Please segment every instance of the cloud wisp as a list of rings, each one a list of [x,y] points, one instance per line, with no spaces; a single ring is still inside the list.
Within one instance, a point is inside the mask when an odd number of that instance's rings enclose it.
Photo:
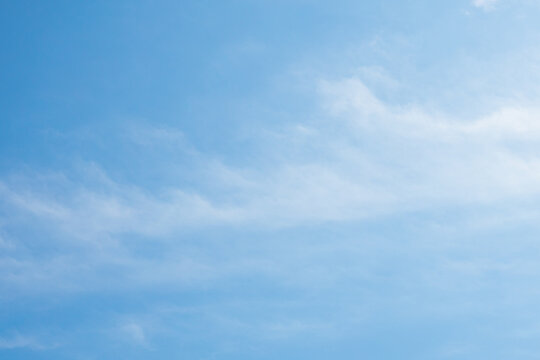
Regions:
[[[209,190],[190,190],[180,187],[169,187],[155,191],[115,181],[101,170],[93,182],[79,183],[76,178],[63,177],[64,194],[48,194],[5,181],[0,184],[0,190],[6,206],[47,221],[73,237],[94,237],[127,233],[149,236],[166,236],[183,229],[218,225],[293,226],[308,222],[341,221],[370,218],[402,211],[420,210],[432,207],[483,204],[500,201],[519,201],[540,193],[540,159],[535,155],[534,145],[540,138],[539,109],[525,106],[504,106],[486,115],[469,119],[458,119],[445,114],[430,112],[417,105],[391,106],[378,99],[359,79],[352,78],[332,82],[319,81],[324,121],[313,123],[301,123],[262,133],[271,161],[261,158],[254,167],[234,167],[211,158],[198,165],[197,173],[208,177]]]
[[[3,300],[30,295],[105,293],[120,297],[160,290],[159,304],[148,301],[150,309],[118,310],[120,320],[111,325],[108,313],[102,324],[105,334],[140,351],[154,351],[163,336],[176,341],[187,334],[211,331],[274,344],[316,336],[321,339],[339,338],[375,323],[389,311],[402,321],[441,321],[465,314],[485,314],[533,300],[491,300],[485,307],[486,294],[497,293],[502,285],[507,293],[520,293],[524,299],[538,298],[524,283],[540,274],[533,250],[524,255],[518,249],[537,249],[537,245],[526,238],[515,240],[517,251],[508,251],[506,239],[486,237],[470,241],[472,234],[512,223],[537,224],[540,214],[531,203],[540,195],[540,159],[535,151],[540,137],[540,109],[530,105],[503,105],[482,116],[459,117],[416,104],[391,104],[383,100],[359,78],[346,78],[335,81],[319,79],[314,87],[319,99],[316,118],[261,130],[252,139],[259,147],[256,161],[243,166],[196,151],[178,129],[140,127],[122,139],[143,150],[182,149],[198,160],[184,170],[201,182],[199,187],[182,186],[146,187],[114,178],[96,163],[69,172],[21,174],[6,177],[0,182],[2,250],[0,257],[0,288]],[[0,348],[42,349],[31,337],[0,338]],[[254,293],[280,292],[281,298],[235,298],[235,289],[253,283]],[[461,223],[433,220],[430,214],[453,210],[464,213]],[[216,294],[215,300],[200,303],[199,292]],[[174,157],[148,164],[152,167],[170,166]],[[420,217],[421,231],[403,223]],[[179,304],[173,314],[159,309],[166,304]],[[249,309],[256,307],[269,317],[253,316]],[[376,227],[377,231],[360,230],[363,224]],[[192,294],[194,301],[184,300],[184,294]],[[333,309],[334,299],[340,303],[340,310]],[[333,230],[318,236],[319,229]],[[350,225],[355,230],[339,232]],[[529,323],[516,324],[515,331]]]
[[[457,207],[468,208],[513,204],[525,212],[531,209],[527,204],[540,194],[540,162],[534,147],[540,139],[540,110],[530,106],[503,106],[488,114],[474,118],[456,118],[448,114],[434,112],[417,105],[390,105],[381,100],[358,77],[335,81],[319,80],[317,87],[321,120],[292,124],[276,129],[262,131],[254,141],[261,143],[260,159],[251,167],[228,165],[222,161],[196,154],[201,160],[193,171],[207,185],[196,190],[179,187],[151,189],[116,181],[95,164],[82,174],[38,175],[5,179],[0,185],[5,226],[30,222],[43,229],[44,234],[65,251],[47,260],[20,255],[21,242],[1,262],[4,286],[41,283],[37,288],[55,287],[62,283],[70,289],[80,288],[76,276],[88,273],[89,269],[108,266],[117,269],[119,277],[137,279],[137,284],[170,283],[194,284],[198,281],[208,281],[237,272],[232,264],[217,264],[208,258],[179,255],[180,248],[172,244],[171,261],[156,261],[132,256],[128,239],[135,237],[150,244],[156,241],[172,241],[186,233],[222,227],[250,229],[277,229],[329,223],[383,219],[388,216]],[[165,136],[169,148],[178,138],[185,147],[185,137],[175,130],[169,137],[165,130],[149,128],[150,137],[144,138],[145,128],[138,128],[136,146],[159,146]],[[530,211],[518,219],[538,218],[537,212]],[[87,277],[86,286],[107,286]]]
[[[20,334],[15,334],[14,336],[8,337],[0,337],[0,350],[5,349],[18,349],[25,348],[33,350],[47,350],[52,349],[58,346],[50,344],[48,345],[44,344],[33,337],[28,336],[24,336]]]
[[[493,10],[498,1],[499,0],[473,0],[472,4],[476,7],[486,11]]]

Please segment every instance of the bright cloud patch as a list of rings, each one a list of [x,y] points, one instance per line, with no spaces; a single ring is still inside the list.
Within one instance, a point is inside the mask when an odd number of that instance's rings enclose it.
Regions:
[[[473,5],[476,7],[481,8],[485,10],[488,10],[493,9],[493,8],[498,1],[499,0],[473,0]]]
[[[197,228],[216,224],[267,226],[294,226],[313,221],[341,221],[366,218],[434,207],[522,200],[540,193],[540,163],[533,146],[540,138],[539,109],[529,106],[502,107],[481,117],[459,118],[425,109],[416,105],[394,106],[382,102],[359,79],[351,78],[335,82],[321,81],[318,87],[326,120],[318,123],[292,124],[279,130],[264,131],[253,141],[268,144],[269,148],[261,148],[259,164],[269,163],[264,154],[282,159],[270,165],[247,168],[234,167],[210,158],[199,164],[194,173],[212,173],[208,190],[199,192],[179,187],[152,191],[116,182],[100,169],[97,174],[83,173],[89,181],[83,186],[63,175],[62,186],[69,192],[53,195],[5,181],[0,188],[7,203],[14,208],[55,224],[57,228],[76,237],[93,238],[129,233],[151,236],[166,236],[187,228]]]
[[[353,221],[383,221],[387,218],[438,209],[500,207],[506,204],[523,205],[526,213],[530,201],[540,196],[540,160],[533,145],[540,140],[540,110],[530,106],[502,107],[480,117],[458,118],[415,105],[390,106],[381,100],[358,78],[349,78],[337,81],[319,81],[316,89],[321,102],[317,105],[324,120],[316,123],[292,124],[262,132],[253,142],[263,144],[256,167],[235,167],[209,157],[191,170],[193,174],[213,174],[205,190],[194,191],[182,187],[151,190],[115,181],[94,165],[82,172],[55,176],[38,176],[22,181],[7,180],[0,186],[8,221],[38,224],[52,237],[72,250],[48,261],[5,257],[2,264],[5,288],[46,287],[81,291],[76,277],[85,277],[84,287],[103,287],[87,269],[113,266],[120,272],[108,280],[123,286],[147,286],[154,282],[184,286],[212,281],[258,267],[262,264],[233,264],[215,263],[204,257],[187,255],[175,239],[170,245],[169,256],[156,260],[134,257],[130,252],[130,237],[137,236],[141,244],[159,241],[162,245],[187,233],[217,227],[260,229],[286,229],[315,224],[346,223]],[[41,190],[63,188],[59,193]],[[147,128],[149,134],[157,133],[155,129]],[[162,146],[158,138],[154,146]],[[281,160],[269,162],[270,157]],[[536,212],[528,215],[537,218]]]

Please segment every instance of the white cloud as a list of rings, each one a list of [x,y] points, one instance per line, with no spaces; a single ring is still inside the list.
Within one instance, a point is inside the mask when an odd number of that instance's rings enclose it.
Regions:
[[[37,340],[36,338],[28,336],[24,336],[19,334],[16,334],[10,337],[0,337],[0,349],[11,349],[26,348],[34,350],[44,350],[53,348],[58,345],[46,345]]]
[[[480,8],[484,10],[489,10],[493,9],[498,0],[473,0],[472,3],[474,7]]]
[[[130,341],[138,345],[144,346],[148,346],[148,341],[145,332],[143,328],[140,324],[133,322],[129,322],[119,326],[118,330],[120,334]]]
[[[417,105],[391,105],[378,98],[359,78],[349,78],[337,81],[320,81],[317,89],[321,97],[319,120],[288,125],[282,128],[263,131],[256,140],[263,144],[256,162],[250,166],[234,166],[197,154],[198,168],[193,171],[206,185],[193,190],[180,186],[164,188],[146,188],[116,181],[96,166],[78,178],[75,174],[60,176],[21,176],[0,182],[0,194],[5,215],[4,223],[17,220],[39,227],[64,250],[60,255],[39,260],[9,255],[0,260],[1,284],[6,290],[18,287],[40,292],[44,289],[80,290],[107,287],[149,286],[153,284],[185,286],[213,281],[245,271],[267,273],[286,282],[309,283],[309,275],[299,271],[288,271],[295,265],[276,260],[219,262],[212,256],[185,254],[181,240],[186,231],[219,226],[250,228],[291,227],[329,222],[353,221],[431,209],[489,207],[499,208],[511,202],[521,215],[515,221],[535,222],[539,214],[518,205],[540,196],[540,158],[537,154],[537,144],[540,139],[540,109],[533,106],[500,106],[488,114],[467,118],[458,118]],[[168,241],[169,255],[153,260],[135,256],[128,251],[133,237],[145,242]],[[110,280],[101,278],[95,269],[106,268],[114,274]],[[311,268],[311,273],[319,274],[319,281],[327,272],[322,268]],[[169,138],[160,128],[158,139],[178,138],[176,130]],[[167,159],[166,167],[175,159]],[[58,188],[62,191],[44,191]]]
[[[64,182],[65,194],[52,195],[7,182],[0,183],[0,194],[15,208],[51,222],[57,228],[77,238],[102,238],[116,234],[131,233],[149,236],[166,236],[185,229],[219,224],[264,226],[293,225],[315,221],[333,221],[359,219],[402,211],[419,210],[435,206],[478,204],[540,195],[540,158],[536,155],[535,142],[540,140],[540,109],[529,106],[502,106],[489,114],[474,118],[455,118],[446,114],[433,112],[416,105],[392,106],[381,101],[359,79],[349,78],[338,81],[321,81],[319,88],[327,118],[324,122],[299,124],[286,128],[277,136],[263,132],[269,148],[261,151],[260,165],[249,167],[235,167],[202,157],[197,172],[208,179],[209,188],[188,191],[182,187],[163,189],[145,189],[129,184],[117,183],[101,170],[92,182],[86,179],[83,186],[75,180]],[[160,139],[167,136],[159,129]],[[268,162],[265,156],[279,161]]]
[[[326,96],[327,102],[327,108],[333,113],[338,113],[347,110],[351,110],[356,111],[363,115],[375,115],[384,113],[384,106],[361,81],[353,78],[344,80],[337,82],[332,82],[324,80],[320,82],[319,87],[320,92]]]

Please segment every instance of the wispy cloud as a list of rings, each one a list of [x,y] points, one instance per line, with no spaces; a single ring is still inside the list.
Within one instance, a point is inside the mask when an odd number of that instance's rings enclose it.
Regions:
[[[499,1],[497,0],[473,0],[472,4],[476,7],[485,10],[492,10],[497,2]]]
[[[532,144],[540,138],[539,109],[531,106],[502,106],[488,114],[472,118],[456,118],[451,115],[429,111],[418,105],[391,106],[382,101],[360,79],[350,78],[337,81],[320,81],[319,86],[326,121],[316,123],[300,123],[280,130],[260,133],[269,149],[262,149],[258,165],[251,167],[237,167],[206,157],[195,171],[201,177],[208,176],[207,187],[194,190],[178,187],[151,190],[113,180],[100,169],[92,182],[87,175],[83,186],[67,175],[63,177],[65,194],[52,194],[6,182],[0,184],[0,193],[9,206],[55,224],[56,228],[77,237],[96,237],[126,233],[154,236],[165,236],[181,230],[209,225],[234,224],[261,226],[288,226],[314,221],[335,221],[357,219],[436,206],[490,203],[494,201],[523,199],[540,193],[540,160],[535,154]],[[163,138],[177,138],[177,132],[167,136],[165,129],[158,129],[159,139],[145,138],[159,144]],[[266,156],[280,160],[267,161]]]
[[[52,349],[58,345],[45,344],[38,340],[34,337],[29,336],[25,336],[18,334],[16,334],[10,337],[0,337],[0,349],[12,349],[27,348],[33,350],[43,350]]]
[[[67,172],[61,176],[30,175],[4,179],[0,184],[5,223],[33,223],[64,250],[49,258],[33,259],[13,251],[1,260],[2,282],[6,288],[51,289],[57,288],[76,290],[120,286],[112,284],[120,278],[122,287],[174,284],[184,286],[213,281],[247,271],[269,275],[290,283],[310,283],[309,275],[282,259],[235,260],[230,262],[219,261],[213,256],[185,254],[180,239],[188,232],[223,227],[250,229],[288,228],[311,224],[381,219],[392,215],[457,207],[470,208],[490,206],[495,209],[510,203],[519,208],[519,217],[512,215],[513,221],[535,222],[539,215],[525,205],[540,194],[540,161],[533,146],[540,138],[539,109],[530,105],[502,105],[487,114],[467,118],[430,110],[417,104],[393,105],[380,99],[360,79],[352,77],[333,81],[320,79],[316,88],[321,103],[316,105],[321,121],[301,122],[262,131],[254,141],[260,143],[259,158],[252,166],[234,166],[197,152],[197,167],[192,171],[205,185],[196,189],[183,187],[147,188],[115,180],[97,165],[92,165],[81,174]],[[140,146],[168,146],[162,140],[185,141],[179,131],[160,129],[140,132],[134,142]],[[160,242],[169,249],[169,256],[153,260],[131,254],[132,237],[145,244]],[[107,268],[116,275],[105,282],[94,269]],[[333,278],[325,270],[305,266],[320,279]],[[511,218],[504,214],[506,220],[482,221],[495,226]],[[146,133],[157,135],[139,140]]]
[[[10,4],[6,31],[8,84],[0,161],[0,354],[90,359],[119,354],[127,358],[355,358],[438,358],[447,357],[480,358],[496,353],[500,358],[531,358],[538,354],[536,314],[540,294],[533,285],[540,279],[539,245],[540,155],[540,55],[535,27],[540,7],[532,1],[470,0],[463,2],[393,2],[391,9],[375,1],[314,2],[304,1],[241,1],[231,7],[219,1],[177,5],[172,2],[157,6],[142,2],[111,8],[69,4],[55,8],[55,19],[46,17],[53,10],[45,4],[38,11]],[[35,47],[46,39],[54,39],[51,47]],[[85,21],[64,21],[66,14],[77,20],[86,13]]]
[[[125,338],[134,344],[146,347],[149,346],[147,337],[143,328],[142,325],[132,321],[124,324],[118,327],[118,332],[121,336]]]

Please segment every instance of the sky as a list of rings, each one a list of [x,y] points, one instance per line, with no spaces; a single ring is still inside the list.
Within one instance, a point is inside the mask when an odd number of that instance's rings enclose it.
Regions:
[[[41,1],[0,1],[0,359],[329,359],[350,360],[539,359],[540,346],[540,9],[536,0],[375,1],[323,0]]]

